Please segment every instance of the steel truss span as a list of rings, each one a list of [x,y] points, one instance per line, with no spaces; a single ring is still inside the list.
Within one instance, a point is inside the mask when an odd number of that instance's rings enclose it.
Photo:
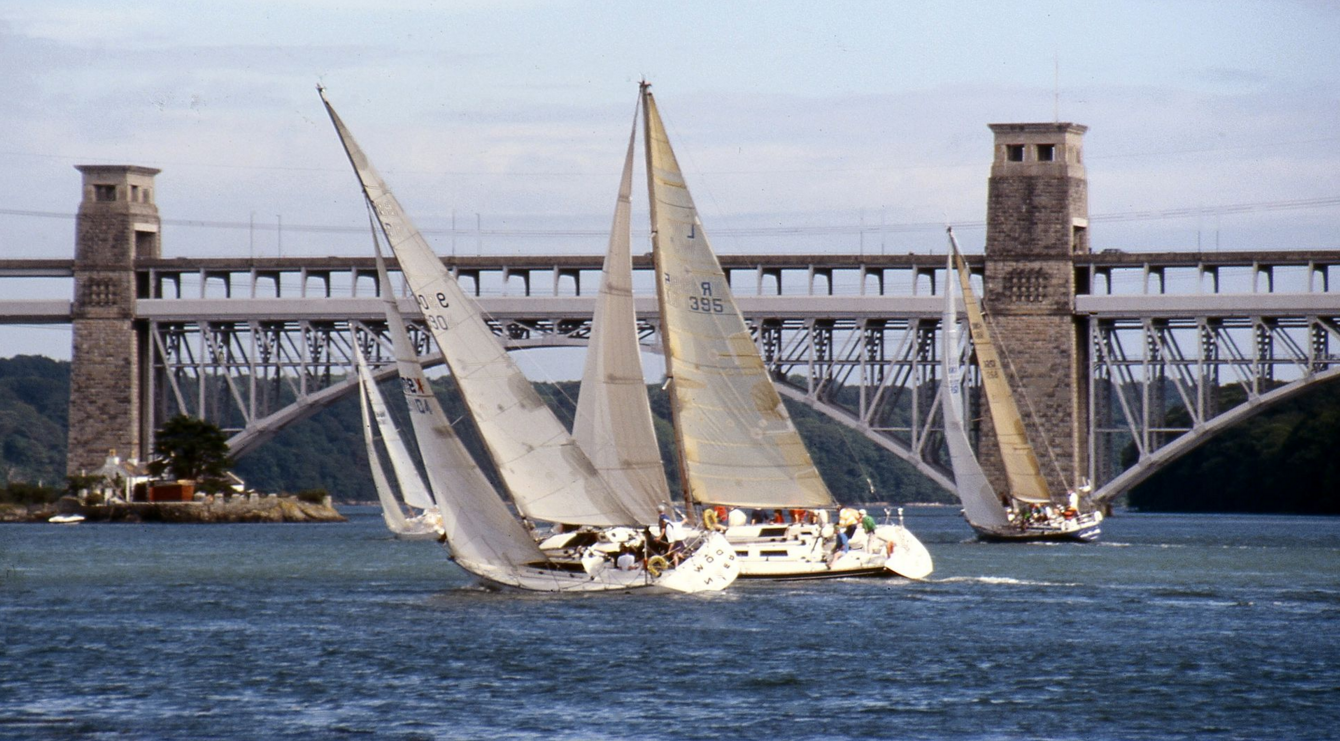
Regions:
[[[1288,317],[1208,317],[1165,319],[1089,319],[1090,397],[1089,459],[1092,479],[1103,484],[1093,495],[1095,500],[1107,501],[1130,489],[1167,464],[1230,426],[1321,383],[1340,377],[1340,325],[1336,315]]]

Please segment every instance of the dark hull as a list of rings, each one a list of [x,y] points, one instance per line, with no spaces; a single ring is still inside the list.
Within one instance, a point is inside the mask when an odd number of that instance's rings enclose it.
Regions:
[[[736,579],[754,581],[798,581],[866,577],[902,577],[881,566],[869,568],[834,571],[827,570],[812,572],[801,572],[774,574],[756,574],[750,575],[743,572]]]
[[[1101,534],[1101,523],[1096,523],[1090,526],[1069,530],[1061,530],[1049,528],[1005,528],[998,530],[972,526],[979,540],[987,542],[1094,542]]]

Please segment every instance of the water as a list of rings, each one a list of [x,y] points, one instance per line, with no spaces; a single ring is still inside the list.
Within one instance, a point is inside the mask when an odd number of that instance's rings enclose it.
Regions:
[[[1099,545],[989,545],[966,542],[968,530],[951,509],[909,509],[909,525],[932,550],[938,570],[927,583],[869,580],[791,584],[750,583],[710,596],[597,595],[562,597],[491,593],[477,589],[429,543],[391,541],[373,510],[357,510],[347,525],[13,525],[0,527],[0,738],[209,738],[568,739],[720,738],[733,739],[1319,739],[1340,737],[1340,523],[1326,518],[1126,515],[1108,521]]]

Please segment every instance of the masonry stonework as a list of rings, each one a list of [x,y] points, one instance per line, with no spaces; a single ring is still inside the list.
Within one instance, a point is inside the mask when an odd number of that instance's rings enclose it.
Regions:
[[[149,437],[139,410],[144,378],[145,329],[135,319],[135,301],[139,294],[134,268],[136,257],[157,258],[160,254],[160,221],[153,194],[155,169],[140,166],[77,166],[83,176],[83,194],[78,213],[74,276],[73,337],[67,466],[67,473],[76,474],[101,467],[110,450],[125,458],[142,458],[143,444]]]
[[[1087,343],[1083,341],[1082,326],[1073,313],[1076,278],[1073,255],[1089,253],[1087,183],[1082,160],[1082,137],[1087,127],[1069,123],[993,124],[995,155],[989,180],[984,305],[1008,378],[1017,398],[1024,423],[1054,497],[1060,497],[1076,486],[1087,469]],[[983,466],[999,492],[1008,491],[990,414],[982,418],[979,451]]]

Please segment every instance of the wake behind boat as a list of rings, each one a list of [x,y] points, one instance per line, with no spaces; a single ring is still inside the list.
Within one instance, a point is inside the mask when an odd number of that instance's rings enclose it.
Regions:
[[[530,519],[605,527],[640,523],[635,503],[625,503],[607,483],[530,384],[485,321],[479,305],[466,294],[420,234],[318,87],[325,107],[360,182],[363,194],[399,263],[426,323],[456,380],[462,397],[506,488],[522,513]],[[684,544],[675,564],[665,560],[664,569],[650,558],[641,563],[610,564],[603,556],[575,563],[555,561],[544,554],[492,487],[449,427],[435,403],[411,406],[416,433],[428,429],[429,453],[420,434],[420,447],[443,519],[443,537],[456,563],[489,584],[535,591],[602,591],[636,589],[687,592],[723,590],[739,575],[737,560],[725,538],[715,532]],[[406,368],[397,352],[403,379]],[[432,394],[426,386],[414,393]]]
[[[945,277],[945,306],[942,323],[942,389],[946,443],[965,518],[981,540],[995,542],[1024,541],[1091,541],[1099,538],[1103,516],[1099,511],[1080,512],[1080,489],[1070,493],[1065,501],[1054,501],[1033,449],[1025,434],[1023,421],[970,282],[970,275],[951,228],[948,230],[950,248]],[[967,313],[972,346],[982,373],[982,384],[994,425],[1007,478],[1008,498],[1002,501],[986,476],[972,448],[963,421],[962,376],[958,322],[953,283],[955,274]]]

